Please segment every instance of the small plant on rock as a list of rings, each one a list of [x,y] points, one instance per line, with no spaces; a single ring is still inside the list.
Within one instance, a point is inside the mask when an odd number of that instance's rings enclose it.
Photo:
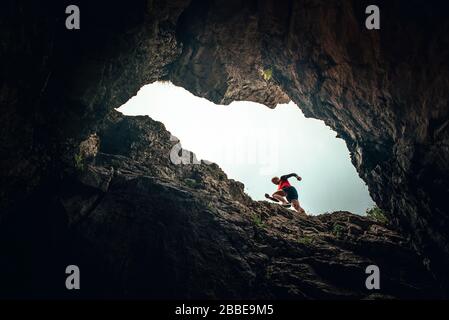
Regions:
[[[383,224],[387,224],[388,222],[388,220],[385,214],[381,209],[376,206],[372,207],[374,208],[368,209],[366,211],[366,216],[374,220],[379,223]]]
[[[264,222],[262,220],[261,216],[257,214],[254,214],[252,218],[254,223],[255,223],[256,226],[260,228],[264,228],[265,226]]]
[[[344,229],[344,227],[342,225],[338,224],[334,224],[332,232],[332,234],[338,238],[340,238],[342,236]]]
[[[269,279],[271,278],[274,270],[274,267],[272,266],[268,266],[266,270],[266,278]]]
[[[84,159],[81,153],[79,153],[74,155],[74,160],[75,168],[79,171],[83,171],[84,169]]]
[[[304,245],[310,245],[312,244],[314,240],[312,236],[306,235],[301,236],[303,237],[298,237],[297,242]]]
[[[265,81],[269,81],[272,77],[273,72],[271,68],[267,69],[265,69],[262,71],[262,75]]]
[[[188,187],[197,189],[199,184],[195,179],[188,178],[186,180],[185,178],[185,183]]]

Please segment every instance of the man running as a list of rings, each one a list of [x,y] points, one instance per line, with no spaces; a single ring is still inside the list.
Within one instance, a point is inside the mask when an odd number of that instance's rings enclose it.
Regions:
[[[295,173],[291,173],[293,174],[284,175],[280,177],[273,177],[271,180],[273,184],[278,185],[277,191],[271,196],[269,194],[265,194],[266,198],[276,202],[281,202],[284,207],[290,207],[290,203],[292,204],[296,211],[300,213],[305,214],[305,210],[300,206],[298,199],[298,193],[295,187],[291,186],[288,179],[292,177],[296,177],[299,182],[303,179]],[[287,200],[284,198],[286,196]]]

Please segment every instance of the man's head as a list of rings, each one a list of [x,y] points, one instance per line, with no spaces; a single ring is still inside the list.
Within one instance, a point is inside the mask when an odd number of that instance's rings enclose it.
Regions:
[[[276,176],[271,179],[271,180],[273,184],[278,185],[280,181],[279,177]]]

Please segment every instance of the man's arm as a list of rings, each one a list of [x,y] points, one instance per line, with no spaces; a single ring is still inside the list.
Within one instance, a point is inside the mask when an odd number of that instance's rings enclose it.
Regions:
[[[281,176],[280,179],[280,180],[284,180],[284,181],[292,177],[294,177],[298,178],[299,181],[300,177],[295,173],[291,173],[291,174]]]

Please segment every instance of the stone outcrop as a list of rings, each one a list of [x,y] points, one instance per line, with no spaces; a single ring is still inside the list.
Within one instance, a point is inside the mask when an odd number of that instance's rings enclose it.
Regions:
[[[444,8],[440,4],[431,6],[418,3],[381,2],[382,25],[380,31],[365,30],[364,1],[263,1],[255,3],[239,2],[235,9],[222,12],[222,3],[213,2],[202,11],[195,9],[194,5],[202,6],[201,1],[193,1],[190,10],[185,10],[180,18],[179,39],[185,39],[183,52],[174,69],[172,77],[175,83],[216,102],[226,103],[237,82],[240,92],[231,99],[254,99],[269,106],[283,102],[283,94],[271,92],[272,101],[268,102],[259,92],[256,79],[262,80],[257,69],[272,70],[272,79],[267,83],[275,85],[300,107],[306,116],[321,119],[345,139],[352,156],[352,160],[360,175],[367,183],[372,197],[406,233],[410,235],[426,257],[426,262],[439,273],[445,273],[448,267],[448,206],[445,200],[448,194],[448,123],[449,115],[447,87],[449,83],[447,36],[449,29]],[[202,71],[183,72],[189,68],[203,65],[202,61],[213,63]],[[221,69],[227,82],[216,80],[218,73],[210,70]],[[220,83],[221,90],[206,90],[215,87],[208,82]],[[245,81],[252,82],[255,86],[247,85]]]
[[[76,219],[62,203],[57,191],[71,189],[67,179],[85,166],[81,160],[105,158],[107,166],[91,164],[92,176],[72,179],[75,196],[78,187],[89,185],[97,192],[110,193],[106,175],[125,189],[132,183],[136,195],[147,187],[159,191],[165,188],[163,182],[179,175],[179,182],[166,186],[183,190],[184,169],[180,172],[162,163],[154,167],[142,164],[159,148],[151,136],[137,141],[156,144],[144,155],[124,154],[119,143],[108,143],[105,137],[112,136],[122,139],[128,137],[126,120],[119,120],[117,129],[107,133],[100,133],[113,124],[104,124],[115,117],[109,111],[125,102],[143,85],[158,80],[170,80],[196,94],[222,104],[236,100],[252,100],[274,107],[278,103],[293,100],[307,116],[322,119],[346,141],[356,168],[367,184],[374,200],[389,215],[389,219],[422,255],[421,260],[439,279],[443,288],[449,288],[446,271],[449,265],[448,212],[448,92],[448,32],[447,5],[440,3],[378,1],[382,17],[380,31],[368,31],[364,27],[366,1],[202,1],[198,0],[142,1],[117,5],[106,1],[78,1],[82,11],[82,28],[78,31],[65,30],[64,25],[66,3],[55,4],[42,2],[31,4],[20,1],[7,1],[1,4],[1,37],[0,132],[1,152],[0,221],[2,243],[16,244],[1,251],[22,261],[25,274],[28,260],[33,261],[34,249],[45,247],[50,239],[71,245],[68,254],[55,247],[60,264],[73,255],[84,255],[74,243],[93,240],[82,232],[65,233],[66,219]],[[215,185],[214,173],[205,168],[198,176],[214,176],[204,184],[218,192],[241,194],[238,182],[226,182],[223,190]],[[131,167],[130,173],[143,176],[130,182],[127,178],[108,171],[112,161]],[[53,238],[36,242],[41,232],[33,226],[52,231]],[[94,209],[101,203],[100,198],[88,198]],[[250,200],[242,195],[238,202],[250,207]],[[96,221],[102,222],[106,235],[108,223],[99,216]],[[55,252],[47,251],[45,257],[51,260]],[[101,149],[94,155],[97,142]],[[80,154],[80,143],[87,140],[82,149]]]
[[[50,268],[62,253],[53,252],[55,244],[44,234],[50,226],[67,235],[59,239],[62,251],[72,246],[78,248],[70,253],[70,262],[80,265],[83,275],[83,285],[88,286],[78,295],[71,296],[139,298],[323,299],[431,298],[440,296],[436,282],[426,270],[406,239],[388,227],[371,219],[343,212],[306,217],[267,202],[254,202],[244,193],[242,184],[229,179],[217,165],[212,163],[172,164],[169,154],[179,142],[173,140],[162,124],[147,117],[122,117],[115,112],[105,121],[101,130],[81,143],[80,151],[82,155],[74,171],[69,173],[52,195],[53,207],[47,208],[60,218],[39,230],[50,248],[36,246],[36,250],[45,256],[57,254],[50,259],[38,261],[31,259],[30,264],[41,264]],[[373,264],[379,266],[382,272],[382,288],[375,293],[365,288],[366,267]],[[23,253],[13,253],[6,258],[7,265],[14,265]],[[39,281],[57,282],[58,274],[45,273]],[[37,289],[31,282],[21,294],[32,295]],[[1,271],[11,279],[18,278],[13,269]],[[59,296],[63,290],[46,290],[48,297]],[[17,243],[7,236],[5,246],[16,247]]]

